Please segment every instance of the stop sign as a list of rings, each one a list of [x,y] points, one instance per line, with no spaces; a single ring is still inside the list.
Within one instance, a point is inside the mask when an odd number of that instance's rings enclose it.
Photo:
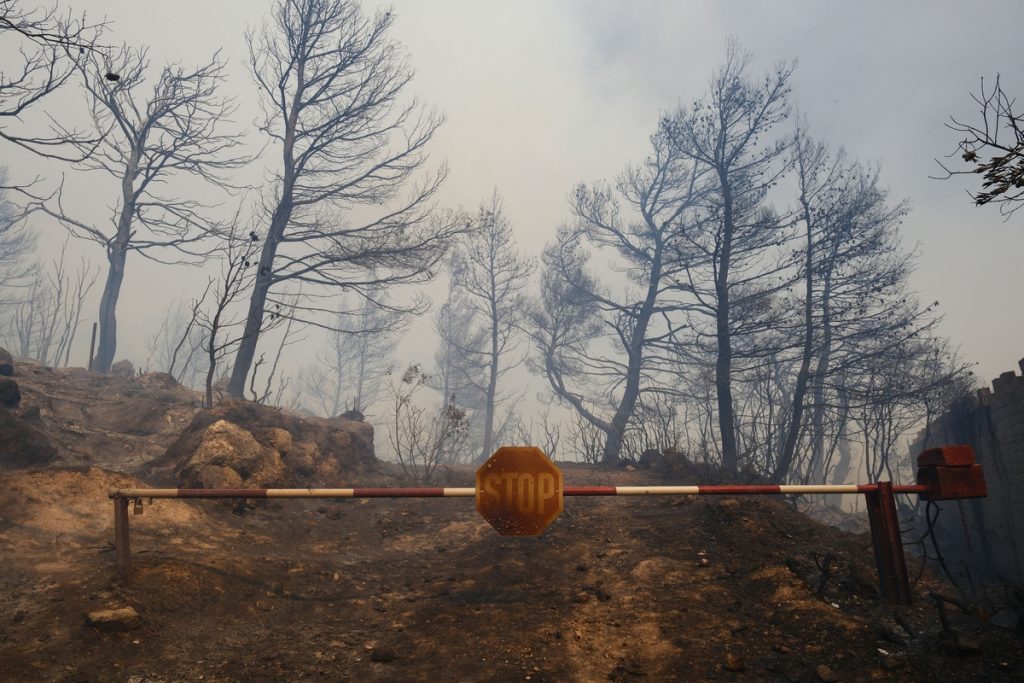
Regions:
[[[478,512],[502,535],[539,535],[563,511],[563,478],[561,472],[540,449],[532,446],[520,447],[500,447],[476,472],[476,504]]]

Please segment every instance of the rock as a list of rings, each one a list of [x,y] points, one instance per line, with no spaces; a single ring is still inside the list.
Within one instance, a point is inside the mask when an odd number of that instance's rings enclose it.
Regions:
[[[646,449],[639,457],[637,461],[637,467],[644,469],[650,468],[658,464],[664,457],[660,451],[656,449]]]
[[[725,659],[725,667],[728,671],[735,672],[741,672],[745,670],[745,665],[744,660],[740,657],[731,653],[727,653]]]
[[[981,651],[980,643],[975,639],[961,635],[957,638],[956,645],[957,649],[960,654],[971,655],[976,654]]]
[[[882,657],[882,666],[885,671],[895,671],[903,668],[907,663],[902,659],[890,655]]]
[[[86,624],[99,630],[111,632],[116,631],[127,631],[138,627],[141,623],[141,619],[136,610],[130,607],[94,611],[87,613]]]
[[[398,659],[398,653],[391,649],[386,647],[375,647],[372,651],[370,657],[371,661],[379,663],[388,663],[393,662]]]
[[[30,405],[28,406],[23,406],[20,412],[20,416],[23,420],[31,422],[41,422],[41,408],[37,405]]]
[[[0,410],[0,467],[22,468],[27,467],[42,467],[53,461],[58,456],[58,451],[47,435],[21,418],[5,410]]]
[[[625,471],[631,472],[636,471],[636,469],[633,465],[629,464],[627,464],[624,468]]]
[[[365,422],[365,415],[361,411],[355,410],[348,410],[337,416],[343,419],[361,422]]]
[[[836,683],[840,679],[827,664],[821,664],[816,667],[816,672],[819,680],[825,683]]]
[[[207,464],[200,466],[193,474],[191,481],[198,488],[205,488],[209,489],[220,488],[243,488],[243,481],[241,477],[235,470],[228,467]]]
[[[179,476],[186,487],[210,487],[203,481],[227,483],[232,483],[231,488],[239,486],[259,488],[281,486],[288,482],[287,468],[276,450],[260,444],[250,432],[226,420],[218,420],[205,429],[197,446],[185,465],[179,469]],[[223,470],[232,470],[232,474]]]
[[[14,375],[14,363],[11,354],[4,348],[0,346],[0,376],[5,376],[9,377]]]
[[[315,443],[307,442],[294,443],[286,452],[281,452],[286,465],[299,474],[303,476],[308,476],[314,473],[317,469],[317,464],[320,459],[320,453],[318,448]]]
[[[21,400],[21,394],[18,382],[8,376],[0,376],[0,407],[11,409],[17,408]]]
[[[117,377],[129,378],[135,376],[135,369],[132,363],[128,359],[123,359],[116,362],[110,367],[110,374]]]
[[[1015,610],[1003,608],[994,613],[990,620],[991,623],[1002,628],[1009,629],[1018,628],[1024,624],[1024,620]]]
[[[258,429],[254,434],[255,438],[262,444],[278,451],[282,456],[286,456],[293,447],[293,439],[291,434],[286,430],[276,427]]]
[[[165,388],[169,389],[178,386],[178,382],[171,374],[164,372],[152,372],[144,374],[141,379],[144,384],[148,386]]]

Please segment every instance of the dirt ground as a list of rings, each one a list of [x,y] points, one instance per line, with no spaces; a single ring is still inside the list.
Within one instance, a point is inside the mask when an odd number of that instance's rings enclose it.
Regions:
[[[1020,680],[1024,659],[1019,636],[955,609],[948,612],[960,644],[942,644],[937,610],[922,592],[942,587],[926,576],[917,584],[915,605],[895,611],[877,598],[869,539],[816,524],[776,499],[567,499],[565,513],[540,538],[502,538],[475,514],[472,499],[271,501],[238,512],[212,501],[158,501],[131,518],[134,568],[129,585],[113,580],[112,509],[105,490],[132,480],[96,468],[11,473],[0,476],[0,554],[0,679],[14,681],[487,681],[914,680],[977,681]],[[85,624],[84,614],[94,609],[132,605],[143,618],[140,627],[123,633],[101,632]],[[569,484],[649,482],[644,472],[606,471],[566,465]],[[837,558],[820,600],[815,594],[820,577],[814,558],[829,553]],[[367,485],[396,483],[384,466]]]
[[[117,582],[114,572],[112,487],[148,485],[142,477],[199,410],[195,394],[155,378],[112,379],[90,373],[21,366],[22,414],[50,436],[62,455],[47,468],[0,470],[0,681],[87,681],[373,681],[992,681],[1024,680],[1024,650],[1021,632],[996,626],[980,613],[947,608],[952,634],[944,633],[930,591],[954,592],[926,571],[915,585],[913,606],[893,609],[879,598],[870,538],[816,523],[777,498],[568,498],[563,515],[537,538],[501,537],[476,514],[472,498],[320,501],[263,501],[239,508],[223,502],[159,500],[130,517],[133,565],[129,583]],[[566,485],[663,483],[650,471],[608,470],[564,463]],[[394,467],[381,463],[341,475],[333,486],[402,486]],[[142,618],[132,630],[110,633],[86,624],[87,612],[131,606]],[[471,485],[473,473],[469,467],[450,472],[445,485]],[[912,575],[921,563],[909,557]]]

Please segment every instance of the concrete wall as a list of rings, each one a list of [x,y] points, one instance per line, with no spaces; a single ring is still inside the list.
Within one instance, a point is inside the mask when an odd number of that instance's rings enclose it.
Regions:
[[[976,396],[952,405],[948,412],[932,422],[926,434],[922,429],[910,451],[914,458],[923,448],[948,444],[966,443],[974,446],[977,460],[983,466],[989,494],[987,498],[963,501],[963,521],[960,506],[956,501],[938,502],[941,510],[936,527],[936,536],[951,572],[1024,584],[1024,378],[1009,370],[992,381],[992,389],[980,389]],[[1024,358],[1019,364],[1024,372]]]

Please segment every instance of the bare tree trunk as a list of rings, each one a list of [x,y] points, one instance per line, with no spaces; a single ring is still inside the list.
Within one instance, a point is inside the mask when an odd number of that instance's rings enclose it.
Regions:
[[[485,398],[485,417],[483,445],[481,455],[481,461],[486,460],[494,450],[493,441],[493,427],[499,364],[498,315],[495,306],[492,306],[491,346],[488,363],[489,371],[488,383]]]
[[[635,410],[640,391],[641,369],[648,328],[653,313],[661,283],[663,245],[660,239],[655,246],[646,296],[637,318],[630,340],[628,351],[628,361],[623,394],[611,421],[602,458],[604,464],[614,464],[619,460],[624,440],[625,431]]]
[[[814,251],[813,220],[806,193],[802,190],[800,199],[806,230],[804,325],[804,337],[800,365],[792,398],[792,407],[785,440],[773,478],[776,483],[783,483],[789,473],[801,429],[804,407],[804,400],[808,383],[813,344],[814,323],[813,318],[813,295]],[[801,178],[805,173],[802,156],[798,149],[798,161]]]
[[[242,337],[236,354],[228,387],[228,394],[235,398],[243,398],[247,379],[254,359],[265,312],[266,303],[270,287],[273,282],[274,262],[277,247],[291,218],[294,178],[292,170],[294,166],[292,141],[295,122],[294,114],[289,120],[289,132],[285,139],[284,162],[285,172],[282,194],[270,225],[269,232],[263,246]]]
[[[138,150],[134,150],[129,160],[122,181],[122,203],[115,237],[108,246],[107,256],[109,267],[99,307],[99,343],[93,363],[93,370],[103,373],[109,372],[116,353],[116,308],[124,275],[127,252],[131,237],[131,228],[135,210],[135,193],[132,180],[137,174],[140,157]]]
[[[243,332],[235,358],[228,387],[228,394],[235,398],[243,398],[247,378],[253,362],[265,312],[265,307],[271,282],[270,270],[276,250],[276,241],[268,238],[264,245],[254,286]]]
[[[114,246],[108,256],[109,267],[99,307],[99,342],[93,364],[93,369],[98,372],[109,373],[116,351],[116,307],[124,275],[126,253]]]
[[[738,470],[738,461],[733,400],[731,382],[731,366],[732,356],[730,326],[730,308],[729,275],[733,230],[733,211],[730,180],[725,172],[720,169],[719,173],[723,194],[723,233],[719,269],[716,285],[717,306],[716,311],[716,327],[718,356],[716,362],[716,385],[720,435],[722,443],[722,469],[727,476],[735,475]]]

